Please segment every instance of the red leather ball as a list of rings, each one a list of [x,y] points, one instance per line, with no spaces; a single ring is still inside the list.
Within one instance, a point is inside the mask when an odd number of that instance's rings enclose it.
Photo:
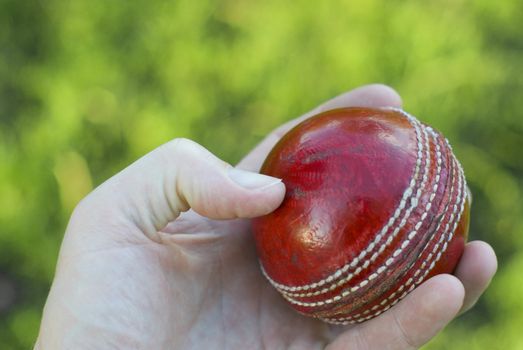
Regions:
[[[301,123],[286,134],[272,150],[262,166],[261,173],[282,179],[286,187],[285,199],[279,208],[270,214],[253,220],[253,230],[262,271],[269,281],[298,312],[329,322],[346,324],[365,321],[387,310],[425,280],[439,273],[452,273],[463,251],[468,231],[469,213],[469,197],[463,171],[448,142],[440,133],[401,110],[390,108],[344,108],[324,112]]]

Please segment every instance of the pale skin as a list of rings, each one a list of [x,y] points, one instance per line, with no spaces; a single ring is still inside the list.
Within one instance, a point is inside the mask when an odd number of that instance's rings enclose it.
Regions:
[[[257,174],[265,156],[284,133],[301,120],[321,111],[344,106],[401,106],[400,97],[391,89],[381,85],[369,85],[340,95],[303,116],[276,129],[237,165],[238,172],[196,143],[182,139],[173,140],[148,154],[97,188],[78,205],[71,218],[62,244],[55,277],[45,308],[35,349],[377,349],[415,349],[429,341],[460,313],[472,307],[486,288],[497,268],[495,253],[487,243],[477,241],[468,243],[455,275],[439,275],[422,284],[393,308],[376,318],[356,326],[332,326],[300,315],[291,309],[260,273],[248,219],[271,212],[282,202],[285,186],[276,179]]]

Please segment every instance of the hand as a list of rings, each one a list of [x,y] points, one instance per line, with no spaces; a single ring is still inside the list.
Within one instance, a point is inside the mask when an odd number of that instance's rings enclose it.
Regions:
[[[389,311],[370,321],[351,327],[332,326],[300,315],[287,306],[260,273],[247,218],[263,215],[277,208],[284,196],[285,186],[276,179],[256,173],[268,152],[284,133],[301,120],[323,110],[346,106],[401,106],[400,98],[388,87],[372,85],[340,95],[300,118],[284,125],[272,133],[235,168],[220,160],[196,143],[181,139],[167,143],[139,160],[103,184],[83,200],[73,213],[62,244],[55,278],[45,307],[36,349],[255,349],[259,348],[330,349],[414,349],[427,342],[460,312],[470,308],[487,286],[496,269],[496,258],[491,248],[484,242],[469,242],[455,276],[439,275],[424,283]]]

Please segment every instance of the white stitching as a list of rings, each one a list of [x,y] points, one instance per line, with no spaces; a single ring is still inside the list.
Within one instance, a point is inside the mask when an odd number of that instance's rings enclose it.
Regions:
[[[282,293],[285,299],[291,303],[301,306],[312,307],[318,306],[318,302],[302,302],[291,297],[290,293]],[[341,296],[345,297],[368,284],[368,278],[362,281],[357,285],[342,291]],[[400,246],[393,254],[393,256],[386,261],[385,265],[390,266],[394,262],[394,258],[400,255],[403,249]],[[417,192],[421,195],[423,189],[427,186],[428,172],[424,174],[422,183]],[[426,151],[428,154],[426,162],[427,167],[430,168],[430,145],[427,140],[427,146]],[[438,159],[442,157],[439,144],[435,138],[436,154]],[[441,173],[441,163],[437,162],[436,176]],[[429,200],[425,208],[425,212],[429,211],[433,203]],[[309,296],[308,294],[312,294],[311,296],[320,295],[322,291],[311,293],[306,293],[302,296]],[[417,233],[421,226],[418,221],[413,231]],[[332,298],[323,300],[327,305],[334,302]],[[433,186],[432,189],[436,193],[438,189],[438,186]]]
[[[349,263],[346,264],[328,277],[314,283],[300,286],[291,286],[278,283],[268,276],[262,264],[260,264],[262,272],[272,285],[282,293],[299,291],[313,289],[324,285],[330,282],[328,278],[334,275],[339,275],[339,272],[344,273],[348,272],[350,268],[355,268],[360,261],[368,254],[372,252],[375,247],[388,232],[403,210],[407,201],[412,194],[413,189],[416,185],[423,157],[423,146],[421,138],[421,131],[422,129],[427,144],[428,136],[423,127],[416,118],[401,110],[397,110],[405,117],[414,128],[416,133],[417,147],[417,158],[414,172],[408,187],[403,194],[402,198],[398,207],[387,223],[380,231],[372,243]],[[417,205],[417,198],[411,201],[411,207],[406,211],[399,228],[394,229],[393,235],[389,235],[385,245],[381,245],[379,250],[378,255],[389,245],[400,230],[405,224],[412,211]],[[328,288],[323,289],[316,294],[306,293],[312,295],[302,295],[300,294],[292,296],[309,296],[323,294],[328,292],[334,289],[340,285],[347,282],[348,278],[344,280],[332,285]],[[427,171],[426,165],[423,180],[425,180]],[[418,189],[417,197],[421,195]],[[350,274],[351,278],[355,275]]]
[[[441,243],[444,243],[442,249],[438,252],[437,256],[431,263],[429,268],[425,269],[427,262],[431,260],[433,254],[431,253],[416,272],[415,277],[423,271],[423,275],[411,285],[413,279],[411,278],[395,292],[381,302],[380,305],[383,306],[385,301],[389,301],[393,299],[397,292],[410,285],[409,290],[396,299],[389,305],[382,309],[377,311],[371,315],[364,318],[358,318],[359,314],[352,316],[340,318],[324,318],[323,320],[330,323],[339,324],[346,324],[362,322],[377,316],[396,304],[418,285],[419,285],[430,272],[441,257],[448,247],[448,243],[452,240],[464,210],[465,199],[468,195],[466,188],[466,179],[462,168],[458,160],[452,154],[451,159],[454,165],[453,173],[458,179],[458,188],[455,202],[452,206],[453,208],[447,221],[439,240],[435,245],[435,251]],[[436,228],[435,232],[439,231],[441,224],[446,220],[442,219]],[[451,183],[451,192],[449,198],[453,196],[454,185]],[[422,253],[428,248],[431,242],[428,242]],[[449,232],[448,228],[451,223],[453,223],[452,229]],[[458,212],[457,206],[458,200],[460,203],[460,208]],[[380,307],[373,307],[371,311],[374,311]],[[438,236],[435,233],[434,237]],[[446,237],[445,241],[442,240]]]

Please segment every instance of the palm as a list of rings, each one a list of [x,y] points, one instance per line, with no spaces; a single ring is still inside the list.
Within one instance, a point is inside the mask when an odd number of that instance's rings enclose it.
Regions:
[[[281,298],[266,281],[260,273],[248,221],[244,220],[224,221],[211,221],[191,212],[181,217],[166,228],[162,237],[165,244],[162,248],[162,274],[169,277],[167,281],[170,292],[170,307],[165,310],[176,316],[167,326],[165,331],[172,336],[172,343],[197,348],[280,348],[291,345],[311,348],[324,342],[329,330],[325,324],[299,315],[284,304]],[[148,281],[148,285],[161,287],[163,283],[156,281]],[[175,323],[179,333],[170,329]],[[184,285],[179,281],[191,281]],[[181,297],[185,302],[179,303]]]
[[[293,345],[299,348],[324,345],[329,329],[325,324],[299,315],[284,304],[279,296],[264,279],[259,269],[247,220],[214,221],[203,218],[191,211],[169,224],[160,234],[162,244],[152,241],[138,232],[115,232],[131,239],[102,249],[93,250],[89,247],[61,257],[59,274],[75,277],[75,285],[55,284],[52,294],[73,296],[68,306],[73,320],[82,322],[89,331],[82,339],[98,340],[102,337],[118,339],[121,345],[149,344],[149,348],[280,348]],[[80,237],[73,232],[68,232],[68,243],[81,247]],[[50,299],[62,303],[59,297]]]

